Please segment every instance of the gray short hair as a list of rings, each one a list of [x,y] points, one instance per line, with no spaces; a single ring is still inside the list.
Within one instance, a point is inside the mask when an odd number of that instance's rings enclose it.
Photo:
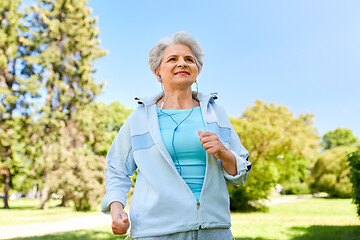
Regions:
[[[157,68],[159,68],[163,57],[163,53],[166,47],[177,44],[183,44],[189,47],[194,55],[196,65],[197,65],[199,74],[201,72],[203,65],[203,61],[204,55],[202,49],[200,45],[193,37],[186,33],[181,31],[176,33],[171,37],[173,38],[166,37],[160,40],[157,45],[153,47],[150,51],[149,56],[149,63],[151,71],[154,73]]]

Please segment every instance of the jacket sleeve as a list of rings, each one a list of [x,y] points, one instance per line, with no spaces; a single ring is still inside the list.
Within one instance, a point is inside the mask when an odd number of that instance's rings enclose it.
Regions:
[[[227,173],[223,167],[223,170],[224,176],[226,180],[229,184],[238,185],[244,184],[247,178],[249,172],[251,168],[251,163],[248,161],[249,155],[248,151],[243,147],[237,134],[233,127],[231,125],[230,136],[230,149],[228,149],[232,152],[236,159],[237,175],[233,176]]]
[[[131,114],[127,120],[121,128],[111,145],[106,157],[105,177],[106,177],[105,187],[106,193],[103,198],[101,204],[101,211],[105,213],[110,213],[110,208],[109,206],[112,202],[117,201],[122,203],[125,208],[127,200],[127,196],[126,195],[132,186],[132,182],[130,177],[135,171],[137,167],[134,161],[131,147],[130,122]]]

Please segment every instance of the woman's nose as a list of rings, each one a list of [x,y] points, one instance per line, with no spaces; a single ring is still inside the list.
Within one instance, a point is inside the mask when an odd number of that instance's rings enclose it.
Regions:
[[[183,67],[187,66],[187,64],[185,60],[181,58],[180,58],[178,62],[178,67]]]

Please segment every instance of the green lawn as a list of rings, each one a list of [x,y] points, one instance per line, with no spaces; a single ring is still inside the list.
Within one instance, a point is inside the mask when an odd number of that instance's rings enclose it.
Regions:
[[[351,203],[351,199],[324,199],[319,198],[315,199],[309,199],[301,201],[284,203],[271,206],[268,213],[232,213],[232,231],[237,240],[279,240],[283,239],[294,240],[303,240],[307,239],[326,240],[336,239],[353,240],[360,240],[360,220],[356,217],[355,205]],[[53,234],[40,237],[22,238],[17,238],[30,240],[65,239],[65,240],[76,239],[82,240],[89,239],[124,239],[124,237],[113,236],[109,225],[88,230],[83,230],[66,233]],[[54,212],[61,215],[60,211],[64,211],[65,215],[69,216],[71,209],[69,211],[60,210]],[[4,217],[3,212],[4,210],[0,210],[0,222]],[[33,217],[37,217],[36,213]],[[20,211],[27,211],[25,209]],[[12,210],[6,210],[11,212]],[[20,210],[16,209],[14,211]]]
[[[268,213],[238,213],[232,214],[232,229],[234,236],[238,239],[291,239],[295,240],[304,239],[321,239],[328,240],[333,239],[360,240],[360,221],[356,215],[355,205],[351,203],[351,199],[308,199],[303,201],[289,202],[271,206]]]
[[[101,214],[100,210],[91,212],[75,212],[72,207],[57,207],[61,202],[61,201],[53,199],[49,201],[49,209],[45,210],[38,209],[37,206],[39,206],[40,202],[38,199],[28,199],[23,198],[15,200],[9,201],[10,209],[0,209],[0,226],[4,226],[13,225],[33,223],[40,222],[55,221],[78,217],[93,215]]]
[[[109,226],[104,226],[88,230],[81,230],[70,232],[54,234],[36,237],[20,238],[15,238],[18,240],[71,240],[121,240],[125,239],[125,235],[121,236],[117,236],[113,235],[111,231]]]

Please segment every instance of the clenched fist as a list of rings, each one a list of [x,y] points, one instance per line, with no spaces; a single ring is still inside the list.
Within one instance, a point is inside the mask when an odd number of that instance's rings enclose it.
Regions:
[[[123,205],[119,202],[112,202],[110,206],[111,211],[112,223],[112,232],[116,235],[121,235],[126,233],[130,225],[129,219],[127,214],[123,209]]]
[[[221,159],[221,156],[223,152],[227,150],[227,149],[222,143],[216,134],[211,132],[204,132],[200,130],[198,132],[200,139],[201,144],[208,153],[213,154],[214,154],[216,158]]]
[[[214,154],[214,156],[222,161],[222,164],[227,173],[234,176],[237,174],[236,159],[229,149],[226,148],[216,134],[211,132],[204,132],[200,130],[198,132],[200,139],[201,144],[206,151],[211,154]]]

